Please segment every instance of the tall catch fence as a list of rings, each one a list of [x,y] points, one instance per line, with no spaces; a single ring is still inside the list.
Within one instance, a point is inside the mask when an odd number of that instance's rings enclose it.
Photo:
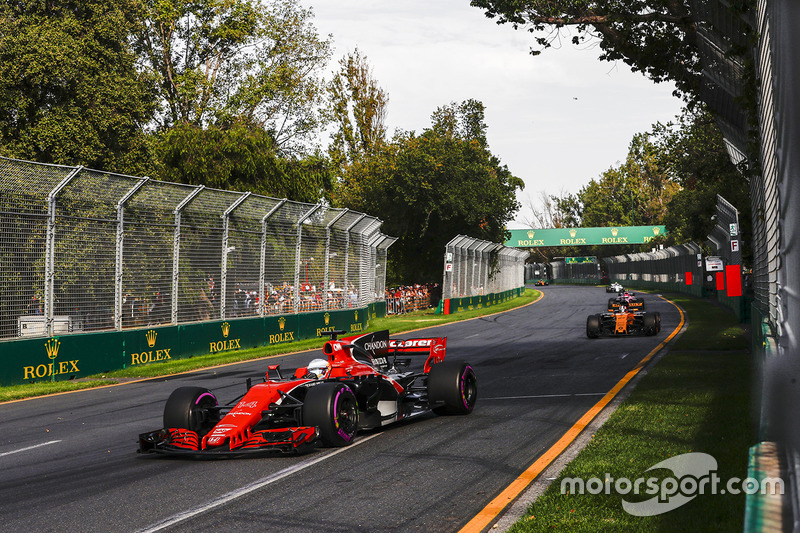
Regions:
[[[507,247],[503,245],[466,236],[458,235],[447,243],[445,251],[445,268],[443,284],[443,299],[459,298],[500,293],[525,286],[525,261],[529,255],[529,252]]]
[[[525,264],[525,281],[533,282],[542,279],[547,279],[551,278],[550,267],[548,263],[540,263],[534,262]]]
[[[396,239],[380,233],[381,220],[355,211],[231,191],[157,181],[147,178],[100,172],[80,167],[57,166],[0,158],[0,339],[58,335],[66,333],[125,329],[157,325],[361,307],[384,298],[387,250]]]
[[[572,280],[581,280],[576,283],[601,283],[601,274],[598,262],[573,263],[562,260],[558,261],[554,261],[549,264],[553,279]]]
[[[644,289],[670,290],[702,297],[704,284],[701,248],[693,242],[684,244],[648,252],[629,254],[603,258],[607,269],[609,281],[616,281],[626,286]]]

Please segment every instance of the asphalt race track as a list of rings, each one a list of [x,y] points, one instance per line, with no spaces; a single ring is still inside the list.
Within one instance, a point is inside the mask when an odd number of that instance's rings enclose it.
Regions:
[[[540,302],[501,314],[408,334],[401,337],[448,336],[447,359],[466,359],[477,371],[479,391],[477,406],[471,415],[459,417],[425,417],[361,435],[352,446],[338,449],[319,448],[302,456],[275,455],[223,460],[193,460],[136,454],[138,433],[160,428],[164,403],[173,389],[186,384],[210,388],[223,403],[245,392],[245,378],[263,376],[268,362],[263,360],[161,379],[0,405],[3,432],[0,441],[0,529],[7,532],[252,531],[345,531],[457,531],[542,454],[633,367],[676,328],[681,317],[675,307],[651,294],[644,296],[648,311],[661,311],[662,329],[658,336],[588,339],[585,334],[586,316],[603,310],[609,295],[600,287],[547,286]],[[302,366],[322,351],[269,359],[288,368]]]

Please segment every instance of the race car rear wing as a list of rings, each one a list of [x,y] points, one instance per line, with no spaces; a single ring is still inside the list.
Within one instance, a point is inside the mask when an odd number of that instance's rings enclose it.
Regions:
[[[424,367],[424,372],[429,372],[432,365],[440,362],[445,358],[446,344],[446,337],[402,339],[396,338],[390,338],[388,330],[382,330],[357,336],[340,338],[341,341],[350,342],[353,347],[356,358],[369,359],[369,363],[383,371],[394,365],[390,362],[390,358],[397,362],[397,357],[406,356],[426,356]]]
[[[435,338],[395,339],[390,339],[389,344],[390,350],[394,352],[398,355],[428,355],[424,365],[424,372],[428,373],[432,365],[442,362],[445,356],[447,337],[439,337]]]

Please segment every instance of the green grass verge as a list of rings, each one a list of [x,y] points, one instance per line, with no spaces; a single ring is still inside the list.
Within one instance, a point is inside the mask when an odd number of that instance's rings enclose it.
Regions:
[[[139,365],[78,380],[0,387],[0,402],[112,384],[131,379],[155,377],[174,374],[249,360],[320,348],[324,339],[311,339],[265,347],[212,354],[147,365]],[[371,320],[366,332],[388,329],[393,336],[418,329],[426,328],[502,312],[528,304],[536,300],[540,295],[539,291],[527,289],[522,296],[496,305],[450,315],[436,315],[432,309],[396,316],[390,316]]]
[[[712,455],[718,462],[717,474],[723,484],[733,477],[747,478],[748,449],[754,442],[756,434],[750,420],[751,380],[752,367],[747,336],[732,313],[708,302],[681,295],[667,296],[684,309],[688,317],[688,328],[670,350],[639,382],[631,394],[593,436],[587,445],[509,531],[515,533],[548,531],[594,532],[602,531],[669,532],[742,531],[745,501],[745,494],[702,494],[677,509],[653,517],[637,517],[624,512],[621,503],[623,496],[610,485],[609,494],[562,494],[561,487],[563,478],[630,479],[674,475],[664,468],[646,472],[653,465],[670,457],[690,452],[702,452]],[[652,495],[641,494],[637,497],[630,493],[624,496],[630,502],[648,500]]]

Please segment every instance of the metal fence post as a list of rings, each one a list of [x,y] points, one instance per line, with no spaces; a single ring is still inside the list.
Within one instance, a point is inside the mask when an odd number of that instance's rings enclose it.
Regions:
[[[171,321],[174,325],[178,323],[179,286],[180,276],[179,270],[180,261],[181,225],[181,214],[184,208],[204,190],[206,186],[200,185],[186,196],[176,207],[173,212],[175,219],[175,226],[173,242],[173,264],[172,287],[171,316]]]
[[[324,265],[323,309],[329,310],[329,273],[330,255],[331,227],[340,219],[349,212],[349,209],[344,209],[341,213],[332,219],[326,226],[325,256]]]
[[[117,331],[122,330],[123,272],[124,244],[124,207],[127,201],[143,186],[151,179],[149,177],[145,177],[131,188],[118,202],[116,207],[117,215],[117,224],[115,256],[116,263],[115,270],[115,296],[114,319],[114,326]]]
[[[258,308],[259,317],[266,315],[267,296],[266,293],[266,259],[267,237],[267,221],[274,214],[288,201],[284,198],[269,210],[261,219],[261,236],[260,257],[259,280],[259,290],[260,300]]]
[[[302,225],[310,216],[322,206],[318,204],[315,205],[296,222],[297,227],[296,248],[294,283],[293,306],[295,314],[299,312],[300,296],[300,272],[302,235]]]
[[[227,284],[227,259],[229,251],[229,222],[231,213],[245,201],[251,194],[251,192],[246,192],[230,205],[221,216],[223,220],[223,233],[222,244],[220,286],[220,319],[224,320],[226,316]]]
[[[43,314],[44,312],[46,323],[46,335],[49,337],[53,335],[54,306],[55,246],[55,230],[57,203],[56,197],[80,172],[85,167],[77,166],[48,194],[48,219],[46,239],[45,276],[44,305]]]

